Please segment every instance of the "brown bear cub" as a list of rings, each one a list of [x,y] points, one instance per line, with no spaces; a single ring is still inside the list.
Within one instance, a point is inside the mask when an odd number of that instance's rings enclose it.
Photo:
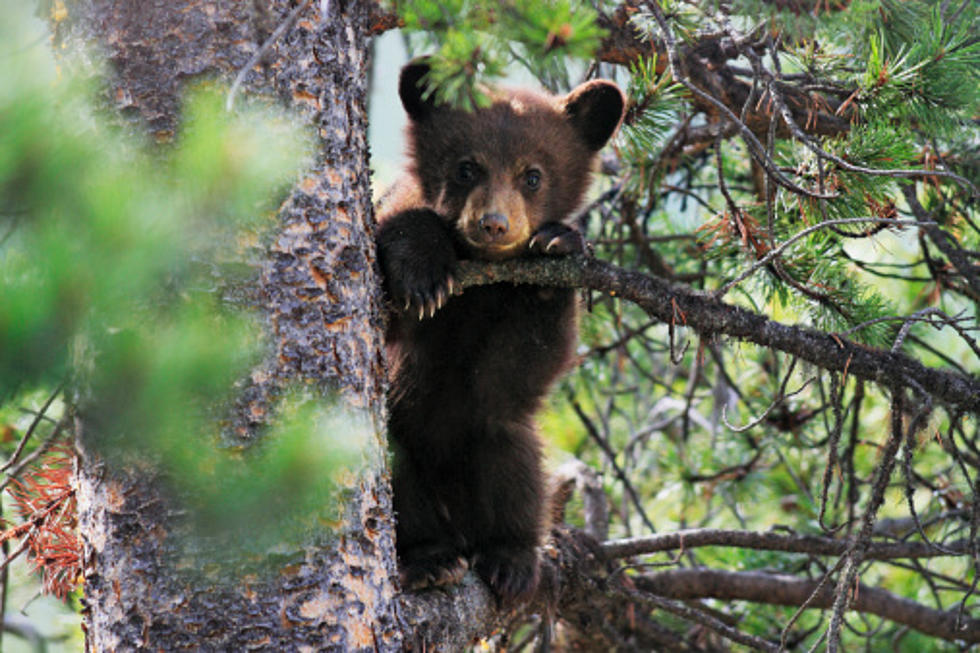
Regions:
[[[406,589],[459,582],[469,563],[503,601],[527,598],[539,583],[538,547],[547,528],[545,480],[533,417],[548,389],[572,359],[576,339],[576,304],[573,290],[509,284],[473,287],[460,294],[451,275],[459,259],[492,260],[583,252],[585,240],[575,229],[565,223],[583,200],[598,151],[615,132],[624,114],[624,97],[615,83],[591,80],[561,98],[519,90],[487,89],[492,105],[470,112],[436,105],[419,84],[429,68],[423,60],[408,64],[401,73],[399,95],[410,120],[407,132],[411,166],[379,214],[378,251],[388,297],[401,312],[392,316],[386,337],[390,366],[389,431],[394,451],[393,488],[402,583]]]

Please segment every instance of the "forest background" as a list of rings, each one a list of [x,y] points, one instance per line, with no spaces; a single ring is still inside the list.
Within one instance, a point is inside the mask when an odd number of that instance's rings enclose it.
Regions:
[[[442,101],[478,104],[480,82],[507,76],[559,92],[590,76],[612,77],[630,92],[631,111],[615,146],[607,151],[592,202],[577,218],[594,245],[595,260],[468,270],[470,284],[511,277],[586,287],[579,365],[556,392],[541,425],[554,471],[567,493],[564,538],[588,537],[604,558],[599,614],[619,614],[604,628],[573,621],[585,609],[566,596],[556,616],[536,607],[514,616],[488,640],[493,646],[540,646],[570,641],[694,650],[890,646],[903,650],[957,650],[980,639],[976,605],[980,474],[977,307],[980,296],[980,138],[980,13],[973,2],[559,2],[495,11],[477,2],[405,3],[378,15],[394,27],[374,48],[439,53],[433,81]],[[363,402],[287,383],[260,438],[227,416],[268,345],[251,286],[268,250],[281,246],[275,213],[318,156],[309,128],[264,95],[233,77],[197,79],[173,125],[106,87],[112,65],[85,48],[53,60],[50,45],[80,47],[71,34],[74,5],[43,4],[41,21],[10,5],[1,41],[9,46],[0,93],[0,275],[0,424],[6,456],[4,515],[18,514],[4,543],[6,555],[45,568],[44,587],[73,605],[39,597],[22,567],[4,587],[5,624],[69,650],[79,648],[79,559],[72,560],[72,438],[94,431],[89,447],[113,466],[166,468],[169,492],[186,501],[185,544],[201,558],[248,537],[245,545],[206,573],[235,574],[250,561],[339,521],[355,470],[383,466],[371,393],[382,384],[376,368],[361,367]],[[372,75],[371,137],[376,194],[400,165],[394,74],[404,54],[382,55]],[[306,1],[269,15],[260,44],[272,40],[276,26],[308,30],[291,13],[317,8]],[[231,68],[266,75],[246,58]],[[293,93],[293,105],[316,101]]]

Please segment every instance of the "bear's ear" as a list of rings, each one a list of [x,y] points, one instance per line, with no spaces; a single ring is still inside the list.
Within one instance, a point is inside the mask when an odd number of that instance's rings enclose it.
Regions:
[[[601,149],[618,128],[624,115],[625,101],[623,94],[615,83],[605,80],[592,80],[578,86],[569,93],[564,102],[564,110],[587,146],[593,151]]]
[[[420,57],[413,60],[404,66],[400,74],[399,85],[399,93],[403,106],[411,120],[418,122],[427,117],[435,107],[432,94],[424,97],[424,86],[420,86],[421,81],[429,72],[431,68],[426,57]]]

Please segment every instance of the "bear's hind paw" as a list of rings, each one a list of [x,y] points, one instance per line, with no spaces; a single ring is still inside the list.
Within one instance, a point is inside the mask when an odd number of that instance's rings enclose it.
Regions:
[[[476,555],[474,565],[476,572],[491,588],[504,605],[529,599],[537,588],[539,580],[539,561],[536,548],[512,547],[499,547],[481,552]]]
[[[400,581],[403,591],[414,591],[430,587],[438,587],[460,583],[469,567],[468,563],[465,558],[453,552],[444,552],[423,557],[419,557],[400,565]]]

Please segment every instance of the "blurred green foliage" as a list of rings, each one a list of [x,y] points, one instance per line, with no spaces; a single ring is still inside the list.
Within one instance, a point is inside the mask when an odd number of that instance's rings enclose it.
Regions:
[[[0,151],[0,417],[9,430],[3,449],[9,453],[27,427],[21,407],[34,408],[63,382],[68,402],[56,402],[32,439],[28,451],[47,436],[62,417],[80,415],[86,444],[114,464],[153,464],[185,504],[191,533],[255,552],[314,530],[323,532],[336,517],[337,480],[347,467],[357,466],[371,425],[339,404],[292,392],[277,407],[282,416],[261,443],[246,449],[229,449],[219,435],[230,413],[232,392],[264,355],[263,326],[227,297],[228,287],[258,281],[251,248],[274,223],[275,210],[305,161],[308,141],[287,114],[262,105],[232,116],[222,111],[222,89],[204,83],[185,100],[181,134],[176,143],[150,148],[93,110],[91,80],[98,71],[57,69],[44,41],[13,52],[5,48],[33,25],[23,9],[10,10],[0,26]]]

